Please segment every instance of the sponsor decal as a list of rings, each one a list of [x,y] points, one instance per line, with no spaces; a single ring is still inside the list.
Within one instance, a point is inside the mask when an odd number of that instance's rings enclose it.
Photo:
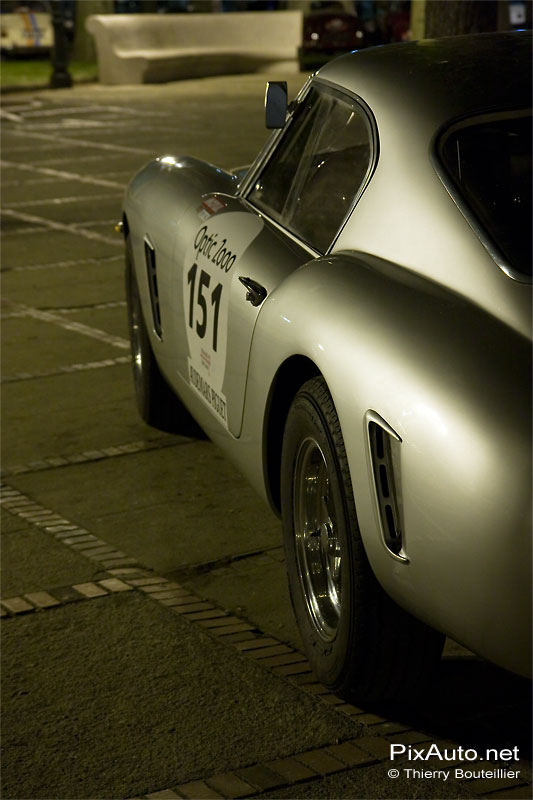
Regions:
[[[199,218],[204,221],[208,220],[213,215],[226,208],[227,204],[220,198],[213,195],[204,199],[197,210]]]
[[[241,211],[211,218],[197,229],[186,252],[183,280],[184,316],[189,353],[188,364],[188,377],[190,385],[195,389],[223,425],[227,427],[227,401],[223,390],[226,362],[229,301],[232,284],[236,284],[236,291],[245,295],[238,281],[237,265],[245,251],[261,231],[264,222],[252,215]],[[213,197],[206,200],[219,201]]]

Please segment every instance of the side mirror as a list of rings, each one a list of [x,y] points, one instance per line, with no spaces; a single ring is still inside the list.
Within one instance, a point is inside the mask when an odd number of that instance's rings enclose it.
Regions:
[[[284,127],[288,105],[288,98],[287,83],[284,81],[269,81],[267,84],[265,98],[265,115],[266,127],[269,129],[278,129]]]

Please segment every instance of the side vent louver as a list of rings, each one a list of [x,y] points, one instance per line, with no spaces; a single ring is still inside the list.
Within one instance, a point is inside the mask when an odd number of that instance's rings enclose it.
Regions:
[[[375,421],[369,421],[369,436],[375,485],[384,538],[386,546],[394,555],[402,557],[403,537],[399,490],[398,483],[399,475],[395,475],[394,462],[394,450],[399,448],[401,442]]]
[[[144,244],[148,281],[150,296],[154,329],[158,337],[162,339],[162,329],[158,290],[157,279],[155,250],[152,245],[145,239]]]

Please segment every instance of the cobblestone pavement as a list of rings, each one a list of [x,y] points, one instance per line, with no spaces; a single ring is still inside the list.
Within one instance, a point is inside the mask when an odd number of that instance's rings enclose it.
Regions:
[[[300,647],[287,596],[279,523],[210,442],[188,434],[172,436],[150,429],[139,420],[133,401],[124,304],[122,240],[113,233],[125,184],[141,165],[158,153],[187,153],[227,167],[249,163],[265,139],[262,111],[263,76],[206,79],[154,87],[92,87],[9,95],[2,106],[3,438],[2,505],[3,791],[4,798],[204,798],[263,797],[305,798],[531,797],[530,767],[531,738],[529,684],[482,663],[454,643],[448,643],[434,691],[421,708],[361,709],[342,702],[316,683]],[[289,84],[294,93],[305,76],[293,75]],[[432,745],[450,756],[442,763]],[[393,743],[399,758],[389,760]]]

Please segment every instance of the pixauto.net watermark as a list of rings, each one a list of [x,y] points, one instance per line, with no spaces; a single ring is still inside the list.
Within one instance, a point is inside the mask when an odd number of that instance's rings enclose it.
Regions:
[[[441,749],[437,744],[421,747],[399,744],[390,744],[390,762],[402,759],[402,766],[389,769],[388,776],[392,779],[403,777],[409,780],[432,779],[446,781],[450,778],[458,780],[517,778],[521,775],[515,765],[519,760],[519,748],[486,748],[482,753],[473,748],[458,747]],[[422,763],[413,766],[404,762],[426,762],[432,758],[432,766],[437,761],[442,762],[442,767],[430,768]],[[497,762],[498,766],[488,766],[485,762]],[[477,767],[471,762],[484,762]]]

